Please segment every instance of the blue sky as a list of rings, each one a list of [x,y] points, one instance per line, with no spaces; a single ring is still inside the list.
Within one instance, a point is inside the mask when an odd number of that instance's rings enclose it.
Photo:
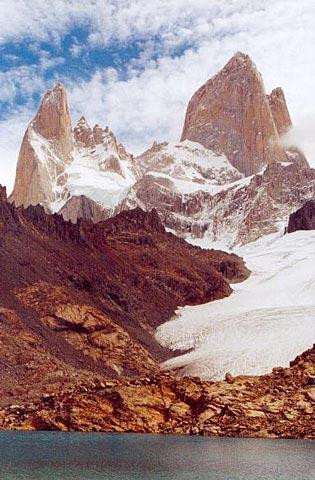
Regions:
[[[99,45],[88,46],[88,38],[91,26],[83,25],[78,25],[66,32],[59,42],[39,41],[34,42],[31,36],[26,35],[23,39],[11,40],[2,44],[0,48],[0,70],[5,75],[15,70],[24,68],[32,70],[38,74],[43,85],[50,86],[59,81],[69,84],[79,80],[88,82],[96,71],[112,67],[117,71],[118,77],[122,80],[126,79],[128,66],[131,61],[138,58],[142,48],[141,41],[121,42],[111,42],[106,47]],[[0,118],[5,118],[12,108],[28,104],[33,105],[38,103],[43,92],[36,84],[31,90],[23,89],[23,83],[19,84],[16,77],[14,94],[7,95],[3,93],[0,112]]]
[[[12,187],[19,148],[25,128],[35,113],[42,94],[60,80],[67,88],[73,124],[83,113],[91,124],[108,125],[132,153],[140,153],[154,141],[175,140],[179,138],[187,102],[196,89],[225,64],[237,49],[250,54],[263,75],[267,91],[279,85],[284,88],[291,113],[296,125],[294,132],[295,139],[312,156],[314,151],[315,114],[315,92],[313,81],[315,75],[314,44],[315,1],[311,0],[217,0],[156,0],[152,3],[145,0],[88,0],[81,2],[74,0],[0,0],[0,182]]]

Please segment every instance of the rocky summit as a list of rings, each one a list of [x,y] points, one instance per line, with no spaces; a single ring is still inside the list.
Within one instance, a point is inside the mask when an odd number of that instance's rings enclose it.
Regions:
[[[241,172],[248,176],[259,172],[262,167],[273,162],[286,161],[288,156],[279,143],[279,136],[291,126],[291,122],[282,89],[275,89],[270,96],[266,95],[261,75],[248,55],[237,52],[219,73],[205,83],[192,97],[188,106],[181,140],[188,139],[200,143],[207,148],[219,154],[225,154],[230,163]]]
[[[58,84],[50,91],[46,92],[35,117],[29,125],[22,141],[17,167],[15,185],[9,200],[17,206],[42,205],[48,213],[61,211],[65,219],[70,219],[75,222],[78,218],[93,218],[94,221],[106,218],[113,213],[113,209],[121,200],[138,177],[138,173],[132,157],[116,139],[108,127],[103,129],[98,124],[91,128],[83,116],[72,130],[66,91],[62,85]],[[84,204],[82,200],[83,195],[87,199]]]

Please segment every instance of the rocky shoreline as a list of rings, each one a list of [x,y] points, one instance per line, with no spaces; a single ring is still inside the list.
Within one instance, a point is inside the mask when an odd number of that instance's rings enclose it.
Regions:
[[[43,395],[38,402],[10,405],[0,409],[0,429],[97,432],[117,432],[162,433],[214,436],[263,437],[268,438],[298,438],[315,439],[315,344],[313,347],[295,359],[289,368],[274,368],[270,374],[259,376],[245,376],[233,377],[227,373],[225,381],[211,382],[189,377],[179,378],[170,373],[150,377],[127,379],[89,380],[66,390]]]

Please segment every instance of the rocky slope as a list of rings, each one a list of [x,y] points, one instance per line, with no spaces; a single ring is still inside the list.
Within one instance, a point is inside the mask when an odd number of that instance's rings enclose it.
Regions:
[[[295,212],[290,215],[287,230],[288,234],[294,232],[298,230],[315,230],[315,200],[310,200],[305,203],[302,207]]]
[[[176,378],[170,375],[165,375],[129,380],[113,380],[101,381],[95,379],[83,382],[76,386],[61,392],[44,395],[37,402],[11,405],[0,409],[0,429],[17,429],[34,430],[143,432],[235,436],[248,437],[315,438],[315,346],[291,362],[290,368],[274,368],[272,373],[259,377],[247,376],[233,377],[227,373],[225,382],[202,382],[197,378]]]
[[[216,251],[203,251],[166,232],[155,211],[146,213],[138,209],[122,213],[118,216],[95,225],[88,221],[80,221],[76,225],[65,221],[58,215],[47,215],[41,207],[16,208],[5,200],[5,189],[0,189],[0,261],[1,265],[0,302],[0,362],[2,366],[0,385],[2,402],[17,398],[28,398],[75,383],[88,375],[116,377],[155,373],[159,371],[158,361],[167,358],[170,352],[160,347],[154,339],[155,328],[162,322],[170,318],[178,305],[199,303],[222,298],[232,292],[229,282],[239,281],[247,277],[248,271],[239,257]]]
[[[225,154],[230,163],[241,172],[248,176],[259,172],[263,166],[273,162],[287,161],[286,152],[279,142],[279,136],[291,126],[291,122],[282,90],[278,89],[274,90],[269,97],[266,95],[262,79],[254,64],[248,55],[238,52],[232,58],[219,73],[209,80],[194,94],[188,106],[181,140],[188,139],[199,143],[218,154]],[[306,159],[302,158],[302,162]]]

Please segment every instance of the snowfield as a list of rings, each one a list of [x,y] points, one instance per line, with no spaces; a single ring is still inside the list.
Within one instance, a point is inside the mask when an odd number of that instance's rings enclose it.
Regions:
[[[156,338],[163,345],[175,350],[190,351],[164,362],[163,368],[178,368],[181,375],[196,375],[206,379],[221,379],[227,371],[234,375],[245,374],[261,374],[269,372],[276,366],[288,366],[290,361],[315,343],[315,231],[299,231],[285,236],[279,233],[266,236],[253,243],[237,248],[235,252],[244,258],[252,274],[245,282],[233,285],[234,291],[230,297],[210,303],[192,307],[188,306],[177,309],[176,318],[162,325],[157,329]]]

